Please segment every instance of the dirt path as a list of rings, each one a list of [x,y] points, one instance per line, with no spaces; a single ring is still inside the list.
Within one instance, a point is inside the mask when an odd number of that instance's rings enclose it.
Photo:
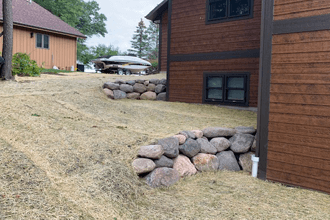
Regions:
[[[165,219],[172,218],[179,214],[189,220],[192,216],[201,216],[213,212],[208,219],[214,219],[221,212],[212,192],[207,192],[208,188],[223,184],[217,180],[213,183],[202,183],[196,176],[187,182],[183,181],[182,187],[190,185],[189,189],[175,188],[169,191],[150,191],[139,181],[130,168],[130,164],[139,146],[150,143],[154,139],[165,137],[187,129],[201,129],[208,126],[221,126],[232,127],[240,125],[256,126],[256,113],[233,110],[213,106],[176,103],[125,100],[117,101],[108,99],[102,92],[101,85],[107,81],[113,81],[117,78],[133,79],[138,77],[117,76],[100,74],[66,73],[63,75],[43,75],[39,78],[18,78],[16,82],[0,82],[0,147],[0,219],[112,219],[116,218],[121,219]],[[189,198],[193,200],[199,197],[191,191],[195,187],[202,187],[200,193],[205,192],[212,200],[202,200],[197,204],[185,200]],[[256,181],[243,175],[227,173],[214,175],[204,174],[207,181],[223,175],[245,178],[252,183]],[[144,76],[141,78],[164,78],[165,74],[156,76]],[[178,200],[174,202],[172,193],[180,189],[180,193],[176,192]],[[247,217],[250,212],[244,212],[240,217]],[[228,217],[235,213],[235,209],[229,212]],[[242,189],[241,193],[248,189]],[[176,207],[180,203],[182,207]],[[275,217],[280,213],[275,213]]]

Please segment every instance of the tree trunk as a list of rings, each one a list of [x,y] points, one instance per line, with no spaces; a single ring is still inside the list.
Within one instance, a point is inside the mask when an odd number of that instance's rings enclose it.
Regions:
[[[4,80],[11,80],[13,79],[12,72],[12,66],[13,36],[13,21],[12,4],[12,0],[3,0],[3,33],[4,31],[3,38],[3,50],[2,54],[4,59],[5,59],[5,62],[2,67],[1,72],[1,78]]]

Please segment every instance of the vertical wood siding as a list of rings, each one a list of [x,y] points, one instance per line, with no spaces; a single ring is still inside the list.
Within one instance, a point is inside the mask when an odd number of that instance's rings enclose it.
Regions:
[[[36,61],[40,67],[42,65],[46,68],[51,68],[55,65],[61,69],[65,69],[70,70],[72,66],[76,67],[76,38],[63,36],[45,32],[20,28],[15,27],[13,33],[13,53],[21,52],[29,54],[31,59]],[[49,35],[49,49],[36,48],[36,33],[45,34]],[[2,48],[2,37],[0,40],[0,48]],[[35,33],[31,39],[31,32]],[[2,31],[2,25],[0,28]]]
[[[169,101],[176,101],[192,103],[202,103],[203,85],[203,73],[206,72],[234,71],[246,72],[246,71],[251,73],[250,78],[250,106],[257,107],[258,91],[259,60],[259,58],[246,58],[242,59],[216,60],[209,61],[179,62],[171,62],[170,71],[171,76],[169,82],[170,86]]]
[[[171,54],[185,54],[202,53],[217,52],[241,50],[252,49],[258,49],[260,45],[261,6],[261,0],[254,0],[253,18],[240,20],[223,22],[214,24],[205,24],[206,14],[206,0],[198,0],[194,1],[188,0],[173,0],[172,11],[172,15],[171,50]]]
[[[269,125],[267,179],[318,190],[330,193],[330,59],[330,30],[273,35],[272,64],[271,75]],[[291,18],[295,16],[306,16],[312,13],[318,14],[320,7],[330,8],[330,1],[312,1],[276,0],[274,19]],[[297,11],[284,17],[279,16],[279,6],[286,7],[291,4],[291,11]],[[309,5],[310,13],[305,13],[304,6]],[[290,10],[289,6],[284,12]]]
[[[165,11],[162,18],[162,24],[161,22],[162,28],[162,36],[159,36],[162,38],[161,53],[161,58],[160,56],[161,63],[161,67],[160,71],[167,71],[167,48],[168,30],[168,11]]]

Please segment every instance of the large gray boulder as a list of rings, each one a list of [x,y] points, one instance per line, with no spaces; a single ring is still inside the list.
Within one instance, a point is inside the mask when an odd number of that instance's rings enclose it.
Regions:
[[[156,98],[157,100],[162,101],[166,101],[166,92],[162,92],[164,93],[159,93]]]
[[[196,174],[197,171],[195,167],[191,162],[189,158],[183,155],[179,155],[178,157],[174,159],[174,163],[173,168],[174,169],[179,173],[181,177],[185,176],[189,176],[195,174]]]
[[[217,154],[216,155],[218,159],[219,163],[219,170],[237,171],[240,171],[240,168],[237,161],[235,156],[233,152],[231,151],[223,151]]]
[[[188,138],[184,144],[179,146],[179,151],[186,156],[188,156],[190,158],[194,157],[196,155],[200,152],[201,148],[197,141],[190,138]]]
[[[126,92],[126,93],[130,93],[133,92],[133,86],[126,84],[121,84],[120,86],[120,90]]]
[[[131,92],[133,93],[127,93],[127,98],[130,99],[139,99],[140,98],[140,94],[135,92]]]
[[[245,134],[239,133],[237,134],[236,134],[228,140],[232,143],[231,144],[230,148],[233,152],[238,153],[243,153],[248,152],[251,147],[254,140],[254,136],[249,134]]]
[[[120,99],[125,99],[127,97],[126,92],[119,90],[115,90],[113,91],[114,95],[114,98],[115,100]]]
[[[160,84],[166,85],[167,84],[167,80],[166,79],[162,79],[159,81],[159,85]]]
[[[156,165],[151,159],[143,158],[136,158],[132,163],[133,168],[136,173],[139,174],[147,173],[155,169]]]
[[[244,126],[237,126],[239,127],[235,127],[235,129],[237,133],[250,134],[254,134],[256,131],[253,126],[248,127]]]
[[[166,86],[161,84],[159,84],[155,87],[155,91],[158,95],[158,93],[161,93],[166,91]]]
[[[149,186],[154,188],[157,187],[167,187],[172,185],[176,183],[180,178],[180,174],[175,170],[171,168],[163,167],[159,168],[157,168],[149,174],[146,177],[146,182]]]
[[[231,142],[227,139],[223,137],[218,137],[220,138],[215,138],[211,139],[210,143],[217,149],[217,152],[219,152],[223,151],[227,149],[231,146]]]
[[[145,80],[141,79],[138,79],[137,78],[136,83],[144,84]]]
[[[160,159],[164,152],[164,150],[162,146],[160,145],[150,145],[146,146],[141,146],[138,152],[138,156],[143,157],[145,157],[153,159]]]
[[[148,80],[144,81],[143,85],[144,84],[146,86],[148,86],[150,82]]]
[[[129,80],[125,82],[127,83],[125,84],[128,84],[132,86],[136,83],[135,80]]]
[[[244,171],[248,172],[252,172],[252,168],[253,162],[251,158],[251,156],[255,153],[251,152],[247,152],[249,153],[241,154],[239,158],[239,163]]]
[[[166,138],[158,140],[158,145],[164,146],[163,147],[164,151],[164,155],[170,158],[174,158],[178,156],[179,154],[179,142],[177,138],[173,137],[169,137],[167,138]]]
[[[114,99],[114,95],[113,91],[107,88],[104,88],[103,90],[105,94],[106,94],[108,98]]]
[[[145,93],[143,92],[147,91],[146,86],[143,84],[139,83],[135,83],[133,87],[133,91],[139,93]]]
[[[149,82],[156,85],[157,84],[159,83],[159,79],[150,79]]]
[[[209,138],[220,137],[228,137],[233,136],[236,132],[236,130],[234,129],[219,127],[209,127],[202,130],[205,137]]]
[[[251,151],[256,152],[257,146],[257,135],[256,135],[253,142],[251,147]]]
[[[156,163],[156,168],[161,167],[167,167],[172,168],[174,163],[175,162],[171,159],[163,155],[162,155],[160,159],[156,160],[154,160],[155,165]]]
[[[120,86],[118,83],[106,82],[103,87],[106,88],[113,90],[118,90]]]
[[[214,154],[218,153],[217,152],[217,149],[206,139],[202,138],[198,138],[197,141],[201,148],[201,153]]]
[[[154,93],[156,86],[156,85],[151,83],[147,86],[147,91],[153,91]]]
[[[149,91],[144,93],[140,96],[141,101],[142,100],[156,100],[156,93],[154,92]]]
[[[197,170],[202,171],[214,171],[218,169],[219,165],[218,158],[214,155],[202,153],[197,154],[193,159],[192,157],[192,161],[195,166]]]

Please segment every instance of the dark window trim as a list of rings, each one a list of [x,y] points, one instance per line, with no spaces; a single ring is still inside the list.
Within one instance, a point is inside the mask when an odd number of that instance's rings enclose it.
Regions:
[[[203,75],[203,103],[210,104],[220,104],[224,105],[243,106],[249,106],[250,86],[250,77],[251,73],[249,72],[228,71],[220,71],[216,72],[204,72]],[[231,76],[241,76],[245,78],[246,79],[246,83],[244,87],[245,95],[245,101],[242,102],[238,101],[235,102],[226,100],[225,94],[226,86],[227,83],[225,79],[223,81],[223,85],[224,85],[222,89],[223,91],[223,100],[221,101],[211,101],[206,98],[207,96],[207,91],[206,93],[207,87],[207,78],[211,76],[220,76],[218,75]]]
[[[50,36],[46,34],[36,33],[36,48],[43,49],[48,49],[49,51],[50,47]],[[42,46],[40,47],[38,47],[37,42],[37,38],[38,34],[41,35],[42,43],[41,41]],[[48,48],[45,48],[44,41],[44,36],[48,36]]]
[[[209,20],[209,0],[207,0],[206,3],[206,11],[205,24],[212,24],[225,22],[229,22],[239,20],[252,19],[254,14],[254,0],[249,0],[251,1],[250,10],[250,14],[245,16],[238,16],[216,19]],[[229,7],[228,5],[227,8]]]

